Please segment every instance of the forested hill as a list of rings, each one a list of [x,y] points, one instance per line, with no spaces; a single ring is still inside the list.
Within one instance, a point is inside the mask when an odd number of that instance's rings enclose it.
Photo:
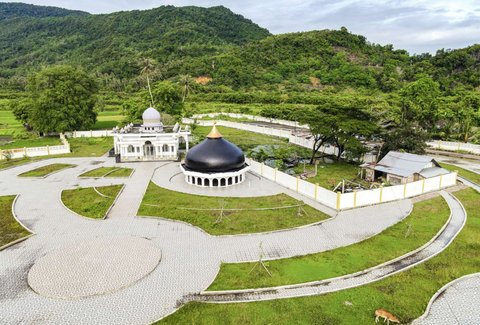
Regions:
[[[81,11],[64,9],[62,8],[46,6],[38,6],[29,4],[21,3],[0,3],[0,20],[2,20],[20,17],[33,17],[37,18],[52,17],[61,17],[69,15],[88,15],[89,13]]]
[[[385,46],[369,43],[364,36],[351,34],[345,27],[339,30],[328,30],[272,35],[265,29],[222,6],[209,8],[164,6],[150,10],[121,12],[102,15],[96,15],[50,7],[43,7],[21,4],[0,4],[0,14],[10,18],[0,20],[0,87],[21,89],[25,82],[25,75],[41,67],[56,64],[78,65],[97,76],[108,89],[134,91],[140,86],[137,78],[141,69],[140,64],[143,58],[154,59],[155,65],[153,80],[175,78],[182,74],[194,77],[206,76],[210,81],[205,92],[230,91],[230,89],[278,91],[320,91],[324,89],[358,88],[384,92],[395,92],[406,84],[423,76],[429,76],[439,83],[442,90],[449,90],[459,86],[471,89],[480,87],[480,44],[452,51],[440,50],[434,56],[427,54],[411,56],[404,50],[395,50],[390,44]]]
[[[238,45],[263,38],[271,34],[267,30],[222,6],[213,8],[163,6],[152,10],[120,12],[102,15],[70,15],[62,17],[45,17],[41,18],[21,17],[14,19],[4,19],[0,21],[0,77],[7,77],[22,74],[40,65],[59,63],[79,64],[88,70],[112,74],[119,78],[129,78],[138,73],[137,61],[143,57],[151,57],[161,62],[174,64],[186,57],[212,56],[230,45]],[[11,12],[16,5],[21,12],[23,4],[9,5]],[[39,7],[46,12],[49,8]],[[54,8],[52,14],[58,9]]]

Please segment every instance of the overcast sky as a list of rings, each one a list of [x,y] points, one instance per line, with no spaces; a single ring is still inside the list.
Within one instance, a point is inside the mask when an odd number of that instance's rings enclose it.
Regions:
[[[369,41],[382,44],[393,44],[396,49],[406,49],[411,53],[434,52],[441,48],[459,48],[480,42],[480,0],[370,0],[366,1],[344,0],[205,0],[201,1],[189,0],[175,0],[171,1],[151,0],[26,0],[28,3],[83,10],[92,13],[107,13],[124,10],[147,9],[169,4],[177,6],[193,5],[205,7],[223,5],[246,17],[275,34],[318,29],[337,29],[344,25],[352,32],[366,36]]]

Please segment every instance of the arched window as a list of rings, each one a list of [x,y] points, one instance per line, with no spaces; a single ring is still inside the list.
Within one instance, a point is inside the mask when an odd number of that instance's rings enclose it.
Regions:
[[[226,184],[226,179],[224,178],[222,178],[220,182],[220,186],[225,186]]]
[[[210,186],[210,181],[207,177],[205,180],[204,178],[204,186]]]
[[[230,177],[228,179],[228,185],[232,185],[233,181],[233,179],[234,178]]]
[[[133,145],[129,145],[127,148],[127,152],[130,153],[134,152],[134,148]]]
[[[165,152],[169,152],[169,146],[166,144],[164,144],[162,148],[162,151]]]
[[[218,186],[218,179],[213,179],[212,184],[214,186]]]

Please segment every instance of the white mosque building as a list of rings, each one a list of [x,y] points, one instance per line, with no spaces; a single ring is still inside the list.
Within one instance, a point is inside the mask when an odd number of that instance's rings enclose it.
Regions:
[[[184,141],[186,145],[186,153],[189,149],[189,137],[191,133],[188,129],[182,129],[178,122],[173,128],[164,127],[161,121],[161,115],[155,108],[149,107],[142,114],[143,123],[139,125],[130,124],[120,129],[118,127],[114,129],[114,151],[120,162],[177,160],[179,157],[179,144]]]

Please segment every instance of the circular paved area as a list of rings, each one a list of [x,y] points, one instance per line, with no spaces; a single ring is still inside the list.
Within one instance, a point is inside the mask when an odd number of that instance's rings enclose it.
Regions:
[[[168,174],[162,166],[170,165],[165,163],[151,163],[121,164],[135,169],[133,176],[126,179],[79,179],[78,175],[98,167],[118,166],[109,158],[57,158],[32,163],[0,172],[0,195],[19,195],[13,209],[20,221],[35,232],[35,236],[0,252],[0,324],[7,324],[113,324],[146,324],[170,314],[182,305],[183,297],[200,292],[209,286],[214,279],[222,262],[257,261],[259,256],[259,243],[263,243],[264,259],[275,259],[324,251],[354,243],[375,235],[404,218],[412,207],[410,200],[387,203],[380,208],[375,206],[341,212],[337,216],[318,225],[271,233],[234,236],[211,236],[196,228],[186,224],[164,219],[134,217],[151,177],[165,179]],[[161,262],[146,276],[120,290],[78,299],[51,299],[35,293],[28,285],[28,274],[32,266],[51,255],[67,251],[69,246],[74,250],[77,244],[89,242],[94,238],[111,239],[121,237],[148,238],[155,245],[161,248]],[[61,204],[60,196],[63,189],[108,185],[125,183],[125,187],[106,220],[91,220],[77,216]],[[42,179],[23,179],[15,176],[25,171],[52,163],[74,163],[76,167],[64,170]],[[125,276],[125,272],[115,267],[116,272],[107,276],[113,278]],[[71,274],[65,272],[60,274],[71,279]],[[101,277],[90,277],[101,282]]]
[[[161,258],[161,250],[153,244],[149,240],[137,237],[121,237],[117,238],[100,238],[84,241],[55,250],[38,259],[28,273],[28,283],[33,290],[42,296],[66,299],[85,297],[109,293],[131,285],[151,273],[157,266]]]

